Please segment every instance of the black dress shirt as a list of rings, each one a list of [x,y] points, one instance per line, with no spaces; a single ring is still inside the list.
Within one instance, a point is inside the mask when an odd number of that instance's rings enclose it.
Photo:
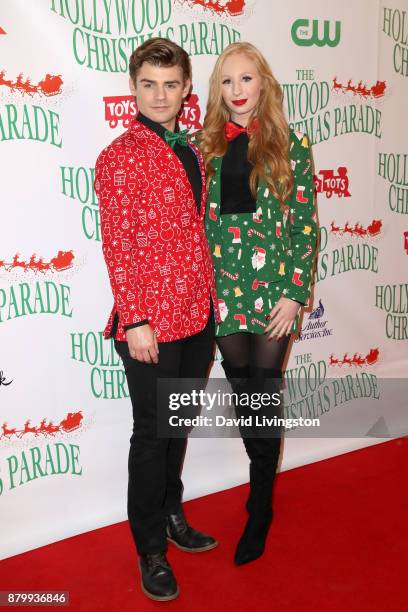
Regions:
[[[174,152],[182,163],[185,170],[193,192],[198,211],[200,213],[200,207],[202,187],[200,170],[198,160],[193,150],[188,146],[184,146],[176,143],[174,147]],[[166,129],[158,123],[153,121],[139,112],[136,118],[141,123],[153,131],[164,140]],[[175,132],[180,131],[177,122]]]
[[[249,136],[245,133],[241,133],[233,140],[228,143],[228,147],[222,161],[221,172],[221,195],[220,214],[230,214],[256,212],[256,201],[251,192],[249,185],[249,180],[253,165],[247,159]]]

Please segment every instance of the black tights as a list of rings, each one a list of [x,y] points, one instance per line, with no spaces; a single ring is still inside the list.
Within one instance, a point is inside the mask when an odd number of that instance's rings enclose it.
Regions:
[[[278,341],[273,339],[269,342],[266,335],[241,332],[234,334],[217,338],[217,343],[223,357],[222,365],[234,391],[239,392],[262,392],[266,390],[277,391],[279,387],[282,374],[282,367],[289,341],[289,336],[284,336]],[[250,492],[247,504],[247,511],[254,517],[262,517],[269,516],[271,512],[273,483],[278,463],[281,445],[281,428],[267,431],[264,427],[260,430],[240,426],[240,431],[250,462]],[[235,406],[239,416],[246,416],[252,411]],[[277,411],[277,416],[281,416],[281,406]]]
[[[237,333],[217,338],[217,343],[224,360],[233,368],[242,368],[249,367],[253,372],[255,369],[270,370],[276,370],[276,376],[280,376],[282,366],[289,341],[289,336],[284,336],[278,342],[275,338],[268,342],[267,336],[263,334],[255,334],[244,332]]]

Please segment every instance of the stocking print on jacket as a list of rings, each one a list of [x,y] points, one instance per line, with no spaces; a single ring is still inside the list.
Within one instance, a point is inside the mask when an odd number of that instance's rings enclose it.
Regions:
[[[103,151],[98,158],[95,169],[95,190],[99,199],[103,253],[107,266],[114,299],[114,305],[104,332],[106,338],[114,333],[117,340],[126,340],[124,327],[147,320],[156,333],[159,342],[172,341],[196,334],[205,327],[210,309],[210,294],[213,301],[216,320],[218,316],[213,267],[204,228],[206,196],[204,167],[201,155],[193,144],[189,144],[195,153],[200,167],[202,184],[201,206],[199,215],[191,187],[182,163],[169,145],[154,132],[135,119],[130,128]],[[113,325],[115,313],[120,319],[115,333]]]
[[[314,199],[314,186],[311,153],[307,136],[290,130],[290,156],[294,179],[294,190],[284,213],[277,199],[272,195],[264,182],[260,181],[257,192],[256,213],[220,214],[222,157],[214,158],[213,165],[215,172],[210,185],[206,217],[206,228],[216,274],[217,290],[221,321],[216,330],[216,335],[221,336],[243,331],[262,333],[267,325],[266,317],[281,296],[296,300],[306,305],[310,295],[312,266],[316,249],[317,226]],[[292,333],[297,331],[300,318],[298,314],[291,329]]]

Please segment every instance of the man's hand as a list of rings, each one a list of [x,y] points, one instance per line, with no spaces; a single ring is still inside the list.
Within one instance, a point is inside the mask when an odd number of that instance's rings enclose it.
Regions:
[[[144,325],[130,329],[125,332],[129,350],[130,356],[140,362],[157,364],[159,360],[158,353],[159,355],[159,348],[155,333],[148,323]]]
[[[269,324],[265,329],[264,334],[268,334],[272,329],[272,332],[267,339],[270,340],[274,337],[279,340],[284,334],[289,334],[296,316],[301,306],[295,301],[282,296],[275,305],[267,318],[269,320]]]

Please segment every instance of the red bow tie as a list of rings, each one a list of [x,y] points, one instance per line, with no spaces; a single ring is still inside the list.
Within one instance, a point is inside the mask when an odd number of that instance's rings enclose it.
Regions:
[[[238,125],[231,121],[227,121],[224,126],[224,134],[227,141],[232,141],[242,133],[246,133],[250,136],[258,127],[259,123],[256,118],[251,121],[248,127],[243,127]]]

